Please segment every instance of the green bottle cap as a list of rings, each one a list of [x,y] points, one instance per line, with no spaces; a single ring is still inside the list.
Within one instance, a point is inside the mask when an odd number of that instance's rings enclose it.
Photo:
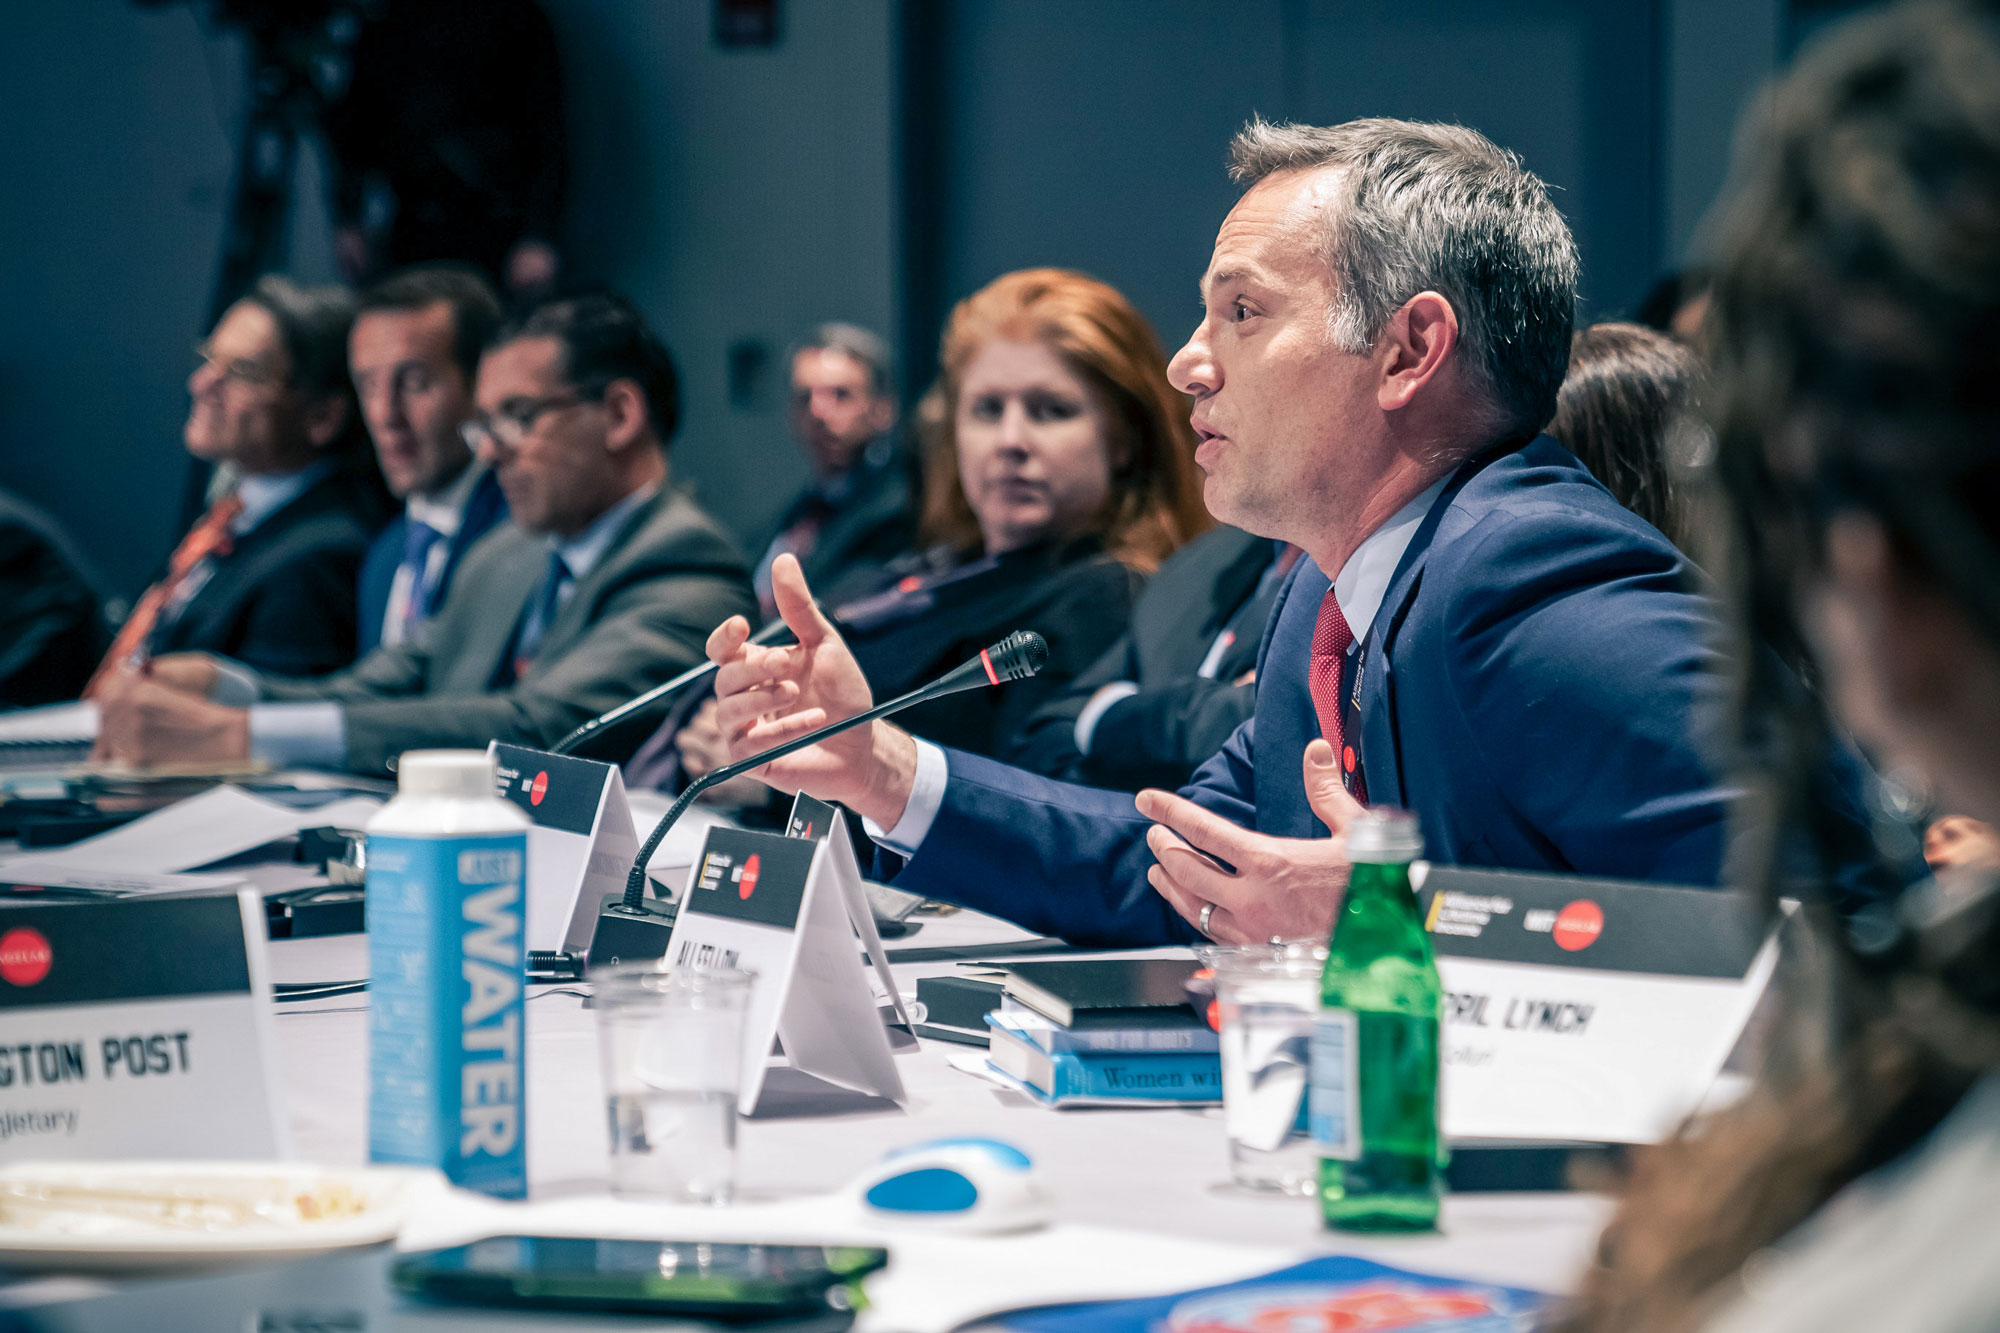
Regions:
[[[1346,831],[1348,859],[1352,863],[1372,863],[1383,864],[1408,863],[1423,856],[1423,843],[1418,821],[1412,812],[1394,807],[1372,807],[1350,818]]]

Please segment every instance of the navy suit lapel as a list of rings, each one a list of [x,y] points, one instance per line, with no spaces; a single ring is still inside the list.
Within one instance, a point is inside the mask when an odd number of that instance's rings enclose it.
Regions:
[[[1367,638],[1360,685],[1361,757],[1367,780],[1370,804],[1412,805],[1400,772],[1400,740],[1396,712],[1393,661],[1397,636],[1420,589],[1429,548],[1444,517],[1467,482],[1500,454],[1496,451],[1480,455],[1462,465],[1432,505],[1401,558]]]
[[[1304,747],[1320,732],[1308,682],[1308,666],[1318,610],[1330,581],[1309,558],[1303,555],[1283,582],[1260,651],[1254,726],[1254,775],[1257,830],[1283,837],[1323,836],[1327,830],[1312,815],[1304,797],[1302,762]]]

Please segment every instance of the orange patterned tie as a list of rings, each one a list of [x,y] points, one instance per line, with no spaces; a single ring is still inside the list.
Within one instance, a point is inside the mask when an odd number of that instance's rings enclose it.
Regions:
[[[231,524],[242,513],[242,501],[233,492],[217,501],[190,531],[172,553],[167,574],[147,590],[124,623],[112,645],[84,691],[84,697],[94,697],[106,677],[117,668],[144,659],[146,646],[177,589],[200,562],[213,556],[226,555],[232,548]]]

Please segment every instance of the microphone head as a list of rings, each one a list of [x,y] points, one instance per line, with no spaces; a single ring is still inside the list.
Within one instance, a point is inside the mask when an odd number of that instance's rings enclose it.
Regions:
[[[982,653],[994,684],[1034,676],[1047,665],[1049,653],[1043,636],[1030,631],[1016,631]]]

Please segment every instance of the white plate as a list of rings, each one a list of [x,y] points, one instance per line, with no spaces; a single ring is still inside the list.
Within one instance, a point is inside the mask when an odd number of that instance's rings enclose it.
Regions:
[[[27,1161],[0,1167],[0,1268],[100,1272],[248,1264],[394,1240],[415,1200],[443,1187],[437,1171],[399,1167],[336,1168],[280,1162],[118,1161]],[[109,1203],[97,1208],[77,1194],[63,1201],[63,1218],[28,1219],[49,1205],[21,1202],[19,1190],[43,1188],[97,1195],[125,1192],[143,1201],[173,1197],[183,1210],[206,1207],[215,1215],[203,1225],[189,1226],[118,1215]],[[333,1196],[347,1203],[340,1215],[300,1219],[286,1202],[303,1193],[318,1201]],[[260,1204],[274,1207],[276,1215],[253,1216],[249,1210]],[[150,1202],[126,1205],[146,1212]]]

